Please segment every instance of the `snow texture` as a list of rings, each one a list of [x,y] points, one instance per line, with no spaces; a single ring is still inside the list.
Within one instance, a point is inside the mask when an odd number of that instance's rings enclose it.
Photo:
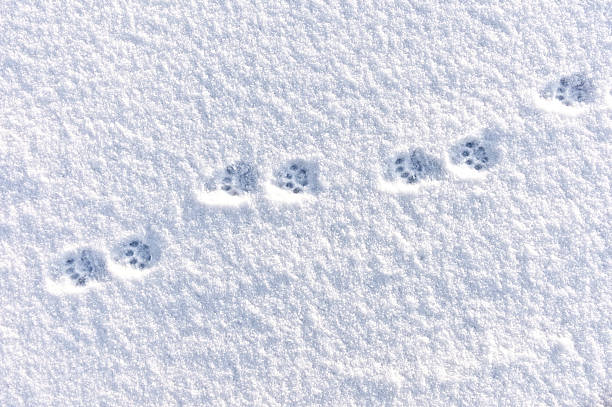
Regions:
[[[612,9],[609,1],[448,1],[444,2],[299,0],[295,1],[4,0],[0,6],[0,406],[376,406],[612,406],[611,160],[612,154]],[[399,158],[409,165],[396,172]]]

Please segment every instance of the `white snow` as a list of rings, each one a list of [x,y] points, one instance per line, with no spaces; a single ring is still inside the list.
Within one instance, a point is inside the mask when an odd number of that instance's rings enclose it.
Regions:
[[[272,201],[276,202],[290,205],[308,203],[316,200],[315,196],[311,194],[297,194],[285,189],[280,188],[273,184],[269,183],[265,185],[265,196]]]
[[[83,1],[4,0],[0,8],[0,406],[272,406],[291,405],[492,406],[609,406],[612,402],[611,160],[612,154],[612,27],[609,1],[369,1]],[[394,153],[419,148],[442,162],[443,176],[411,185],[384,177]],[[543,92],[576,72],[592,80],[594,90],[587,101],[566,105]],[[104,264],[105,278],[76,287],[68,259],[89,248]],[[479,139],[491,155],[490,167],[478,172],[462,161],[462,142]],[[296,193],[277,179],[292,162],[309,163],[308,183]],[[233,196],[222,190],[225,176],[242,191]],[[244,161],[253,165],[236,172],[228,167]]]
[[[215,190],[211,191],[204,191],[196,192],[196,197],[198,201],[204,205],[208,206],[217,207],[235,207],[246,206],[251,203],[251,198],[248,194],[242,195],[232,196],[221,190]]]

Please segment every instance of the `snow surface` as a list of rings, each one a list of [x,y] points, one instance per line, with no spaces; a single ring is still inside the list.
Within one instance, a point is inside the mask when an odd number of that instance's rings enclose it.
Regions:
[[[253,405],[532,406],[610,406],[612,402],[611,162],[612,152],[612,8],[608,0],[584,1],[327,1],[2,0],[0,4],[0,406],[249,406]],[[410,186],[383,176],[395,152],[421,149],[444,162],[444,177]],[[84,249],[96,251],[111,277],[76,286],[61,272],[68,255]],[[293,159],[311,162],[318,167],[318,187],[294,195],[274,184],[274,174]],[[497,151],[497,162],[479,173],[450,156],[467,137],[485,140]],[[218,188],[220,172],[243,159],[258,170],[254,190],[231,196]],[[591,99],[568,106],[544,92],[575,72],[589,77],[594,87]],[[113,255],[132,238],[154,247],[152,261],[137,269]]]

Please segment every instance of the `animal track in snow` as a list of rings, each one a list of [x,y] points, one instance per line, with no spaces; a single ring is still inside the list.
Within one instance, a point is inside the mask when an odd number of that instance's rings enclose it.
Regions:
[[[196,192],[195,197],[201,204],[214,207],[236,207],[248,204],[251,200],[252,194],[258,189],[259,181],[259,175],[257,170],[254,165],[245,161],[238,161],[236,163],[226,166],[224,170],[220,171],[215,179],[213,179],[205,190]]]
[[[441,160],[427,153],[421,148],[414,148],[410,150],[396,153],[386,160],[382,178],[379,182],[379,188],[384,191],[394,193],[414,192],[419,190],[423,186],[432,184],[442,179],[445,175],[445,170]]]
[[[222,176],[220,189],[226,192],[230,195],[234,196],[252,192],[256,189],[258,182],[258,175],[257,171],[253,165],[243,161],[227,166]]]
[[[544,93],[546,97],[558,100],[558,101],[567,106],[571,106],[577,103],[589,103],[594,101],[595,97],[595,87],[593,81],[585,75],[581,73],[575,73],[570,75],[561,77],[557,82],[550,84]]]
[[[489,155],[485,146],[481,145],[481,141],[476,139],[472,139],[462,143],[459,161],[461,162],[477,171],[485,170],[489,167],[490,163]]]
[[[289,162],[277,171],[275,183],[281,188],[296,194],[307,192],[312,192],[317,186],[317,169],[315,164],[301,159],[296,159]]]
[[[453,145],[449,151],[449,159],[453,172],[460,177],[470,178],[477,177],[475,178],[483,177],[492,167],[498,163],[500,157],[500,153],[494,143],[489,138],[468,137],[460,140]]]
[[[155,260],[153,255],[154,253],[150,245],[144,242],[143,240],[135,238],[136,239],[130,239],[118,245],[114,250],[113,259],[118,263],[125,266],[140,270],[150,268]]]
[[[274,200],[294,202],[312,198],[312,195],[317,192],[319,187],[318,176],[318,169],[316,163],[301,159],[295,159],[286,163],[282,166],[273,174],[273,178],[271,182],[271,188],[268,188],[268,197]]]
[[[107,270],[105,259],[102,253],[92,249],[86,248],[80,248],[65,255],[59,268],[61,270],[58,276],[58,280],[62,281],[71,285],[78,287],[85,287],[94,282],[104,282],[110,280],[110,276]]]
[[[432,180],[439,179],[443,173],[442,166],[439,160],[428,154],[422,148],[415,148],[409,152],[397,154],[392,160],[391,171],[391,178],[409,184],[415,184],[424,180]]]

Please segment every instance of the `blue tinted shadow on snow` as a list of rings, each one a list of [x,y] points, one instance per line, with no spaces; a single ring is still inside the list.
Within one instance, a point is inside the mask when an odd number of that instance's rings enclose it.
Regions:
[[[259,179],[258,171],[253,164],[243,161],[239,161],[226,167],[221,180],[222,184],[221,189],[231,194],[233,191],[242,192],[253,192],[257,187]]]
[[[443,174],[443,168],[440,160],[427,153],[421,148],[414,148],[411,151],[395,155],[391,160],[390,171],[390,175],[392,179],[401,181],[408,184],[415,184],[423,180],[430,179],[439,179]]]
[[[315,191],[319,189],[318,180],[318,168],[316,163],[300,159],[295,159],[288,162],[275,173],[275,183],[279,188],[284,189],[296,194],[307,192]]]
[[[568,75],[562,76],[559,80],[549,84],[546,89],[542,92],[544,97],[557,100],[567,106],[571,106],[577,103],[589,103],[595,101],[596,88],[594,81],[583,73],[578,72]]]
[[[148,269],[154,265],[158,260],[161,253],[158,245],[150,238],[142,238],[135,236],[124,240],[114,247],[113,252],[113,260],[125,266],[140,270]]]
[[[449,150],[449,157],[452,164],[459,166],[464,166],[470,168],[476,172],[485,172],[499,163],[501,159],[501,153],[499,148],[499,144],[502,140],[506,136],[504,132],[496,128],[490,128],[482,131],[480,136],[470,136],[461,138],[452,145]]]
[[[92,281],[108,281],[110,277],[107,270],[106,263],[103,254],[91,248],[83,248],[65,256],[61,269],[64,274],[70,279],[75,286],[85,286]]]

